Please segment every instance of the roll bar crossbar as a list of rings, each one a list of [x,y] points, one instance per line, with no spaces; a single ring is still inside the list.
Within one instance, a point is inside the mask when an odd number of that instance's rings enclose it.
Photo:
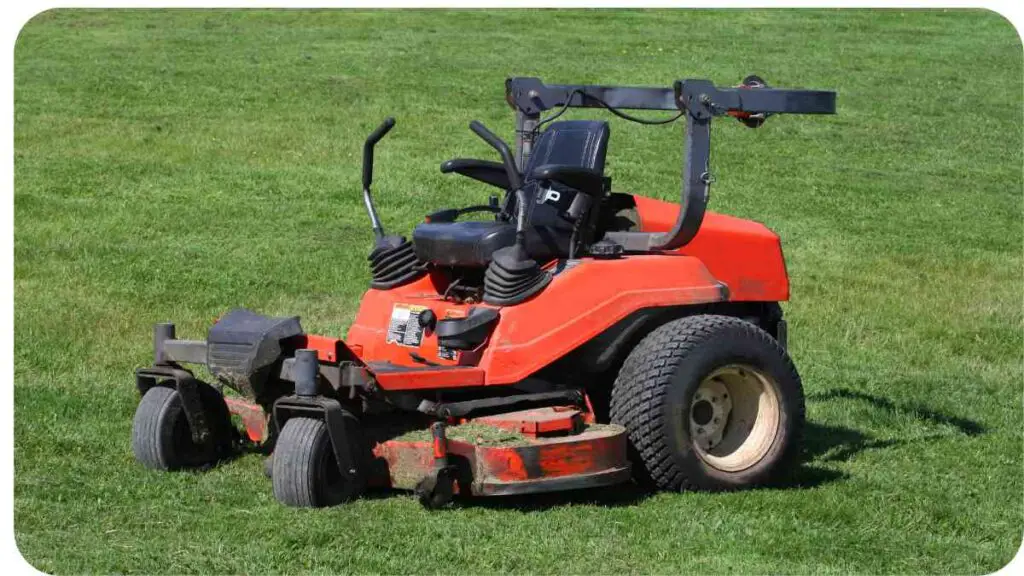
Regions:
[[[793,90],[770,88],[759,82],[731,88],[718,88],[710,80],[694,79],[679,80],[667,88],[588,85],[549,85],[534,77],[515,77],[506,80],[506,100],[516,113],[516,164],[522,172],[529,158],[541,112],[560,107],[683,111],[686,118],[683,152],[682,183],[679,215],[672,229],[663,233],[621,232],[607,233],[605,238],[621,245],[628,251],[672,250],[684,246],[695,236],[701,225],[706,207],[712,179],[709,167],[711,121],[715,116],[728,115],[743,119],[757,118],[758,122],[748,122],[747,126],[756,127],[770,114],[835,114],[835,92],[815,90]]]

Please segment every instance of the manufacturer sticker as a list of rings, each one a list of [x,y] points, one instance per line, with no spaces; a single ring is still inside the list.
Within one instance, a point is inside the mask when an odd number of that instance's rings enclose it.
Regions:
[[[410,347],[419,347],[422,340],[424,328],[420,324],[419,319],[422,312],[428,308],[424,306],[403,304],[395,304],[392,310],[386,340],[387,344],[397,344]]]

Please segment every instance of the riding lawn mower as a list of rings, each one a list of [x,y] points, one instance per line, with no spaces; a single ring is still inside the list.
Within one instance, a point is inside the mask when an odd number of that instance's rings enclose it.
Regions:
[[[264,452],[276,499],[289,506],[330,506],[354,499],[372,486],[413,490],[425,507],[445,506],[456,496],[508,495],[606,486],[632,481],[661,490],[744,488],[774,482],[798,459],[805,409],[801,381],[787,353],[787,326],[778,303],[789,299],[789,282],[778,236],[760,223],[708,211],[710,127],[714,117],[731,116],[753,129],[775,114],[834,114],[835,92],[775,89],[752,75],[736,87],[720,88],[706,80],[680,80],[668,88],[546,84],[534,77],[506,79],[505,98],[516,114],[515,150],[475,120],[469,128],[498,152],[501,161],[455,159],[442,163],[441,172],[459,174],[497,189],[486,204],[432,212],[407,237],[386,233],[371,198],[374,147],[396,124],[389,117],[364,142],[362,194],[376,240],[368,258],[372,278],[346,338],[305,333],[298,317],[268,317],[240,308],[220,316],[202,340],[178,339],[173,323],[154,326],[154,363],[135,372],[141,401],[134,417],[132,444],[135,457],[148,468],[166,470],[206,468],[250,446]],[[604,170],[610,131],[607,121],[559,119],[570,108],[601,108],[624,120],[653,124],[685,120],[681,197],[678,204],[613,190]],[[623,110],[673,111],[665,120],[633,116]],[[189,365],[204,365],[217,386],[200,380]]]

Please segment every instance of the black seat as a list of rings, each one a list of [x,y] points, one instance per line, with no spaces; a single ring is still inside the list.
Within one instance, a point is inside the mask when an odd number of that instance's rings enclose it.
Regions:
[[[563,121],[552,123],[536,140],[525,171],[523,188],[528,198],[533,200],[528,208],[529,225],[526,230],[526,248],[531,258],[541,262],[568,255],[573,223],[562,216],[569,208],[579,191],[556,182],[540,182],[530,176],[536,168],[544,166],[571,166],[585,168],[603,174],[609,133],[607,121]],[[486,266],[495,250],[514,245],[516,222],[477,221],[424,223],[419,225],[413,230],[413,244],[419,260],[440,265],[477,267]],[[508,212],[515,214],[515,196],[511,195],[507,202]],[[597,199],[603,194],[603,189],[583,191]]]
[[[422,223],[413,230],[414,247],[420,260],[448,266],[482,267],[487,265],[494,251],[515,244],[516,224],[494,221],[467,221],[448,223]],[[545,262],[568,252],[569,235],[547,226],[531,226],[525,233],[527,251],[536,261]]]

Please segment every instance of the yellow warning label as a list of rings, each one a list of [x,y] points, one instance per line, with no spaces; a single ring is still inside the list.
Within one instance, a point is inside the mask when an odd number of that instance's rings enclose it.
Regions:
[[[385,341],[390,344],[397,344],[410,347],[418,347],[421,343],[424,329],[419,323],[420,314],[427,309],[424,305],[394,304]]]

